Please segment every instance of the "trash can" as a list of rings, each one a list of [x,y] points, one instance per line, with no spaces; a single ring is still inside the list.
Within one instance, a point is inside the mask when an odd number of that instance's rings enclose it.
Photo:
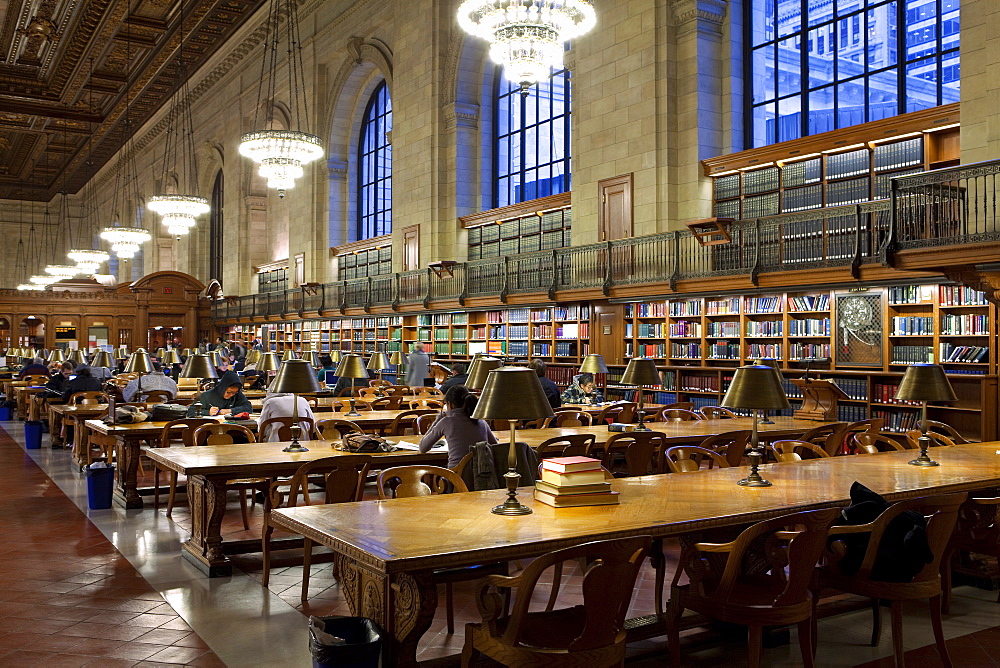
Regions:
[[[26,445],[26,449],[40,449],[41,445],[42,431],[42,423],[38,421],[26,421],[24,424],[24,429]]]
[[[382,633],[378,626],[369,618],[345,616],[332,616],[328,617],[310,617],[310,647],[314,668],[379,668],[382,645]]]
[[[114,467],[102,462],[95,462],[85,469],[87,477],[88,495],[88,505],[90,509],[109,509],[112,504]]]
[[[0,421],[10,421],[12,418],[11,410],[8,406],[0,404]]]

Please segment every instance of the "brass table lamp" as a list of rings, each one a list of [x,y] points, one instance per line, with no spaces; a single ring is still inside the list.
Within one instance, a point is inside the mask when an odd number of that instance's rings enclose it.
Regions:
[[[164,352],[163,356],[161,361],[163,365],[167,366],[171,366],[175,364],[180,364],[180,358],[176,350],[172,349]]]
[[[282,363],[283,362],[298,359],[298,357],[293,349],[286,349],[283,354],[281,358]]]
[[[331,359],[335,364],[339,364],[342,358],[342,352],[339,350],[332,350],[329,354]]]
[[[635,385],[638,401],[638,422],[637,431],[648,431],[643,422],[644,418],[644,386],[652,385],[662,387],[662,381],[653,359],[649,358],[631,358],[620,382],[626,385]]]
[[[787,398],[774,370],[770,367],[761,365],[737,367],[732,381],[726,393],[721,405],[728,408],[749,409],[753,411],[751,446],[748,456],[752,465],[748,477],[739,481],[738,485],[752,487],[765,487],[773,484],[760,476],[758,469],[763,459],[764,452],[760,447],[758,428],[759,415],[761,410],[782,410],[790,407]]]
[[[378,380],[382,381],[382,376],[383,372],[391,367],[391,366],[388,356],[383,352],[377,352],[372,354],[366,368],[377,372]]]
[[[755,361],[755,364],[769,367],[773,369],[778,378],[779,384],[784,382],[784,378],[779,368],[780,362],[773,358],[762,358]],[[768,411],[764,411],[760,424],[774,424],[773,420],[770,420]]]
[[[551,417],[553,413],[535,371],[524,367],[501,367],[490,371],[472,418],[489,420],[500,419],[509,421],[510,438],[508,457],[509,471],[503,475],[509,495],[504,503],[493,508],[492,513],[512,516],[529,514],[533,511],[517,501],[516,494],[520,479],[517,468],[516,425],[519,420],[528,420]]]
[[[104,350],[98,350],[93,356],[90,362],[92,367],[102,367],[110,369],[114,367],[115,365],[110,353]]]
[[[196,354],[188,357],[179,375],[182,378],[197,378],[199,382],[205,379],[214,379],[218,378],[218,373],[210,358],[207,354]],[[203,408],[198,395],[192,405],[196,411],[196,417],[201,417]]]
[[[589,373],[595,376],[595,384],[599,386],[598,379],[598,375],[608,374],[609,370],[602,355],[594,353],[586,355],[583,360],[579,369],[579,373]],[[603,376],[604,381],[602,389],[606,400],[607,381],[605,376]]]
[[[265,388],[275,373],[279,369],[281,362],[276,352],[264,352],[261,356],[256,365],[257,370],[264,372],[265,376]]]
[[[910,461],[909,465],[930,467],[940,465],[929,457],[928,451],[931,441],[927,434],[928,430],[927,417],[927,404],[931,401],[956,401],[957,397],[942,367],[936,364],[913,364],[906,369],[904,376],[895,395],[896,400],[921,401],[921,435],[918,440],[920,451],[918,458]]]
[[[395,384],[399,384],[403,374],[405,363],[405,359],[403,353],[398,350],[392,352],[389,358],[389,362],[395,369]]]
[[[310,350],[302,353],[301,359],[308,361],[310,365],[316,369],[320,368],[322,365],[320,362],[318,354],[314,351]]]
[[[478,357],[473,359],[468,372],[468,376],[464,386],[471,390],[483,390],[488,380],[490,372],[502,367],[502,359],[491,357]]]
[[[269,389],[270,392],[279,393],[291,393],[293,399],[292,404],[292,441],[287,447],[283,448],[282,452],[307,452],[308,448],[303,447],[299,442],[301,427],[298,420],[297,401],[299,393],[316,392],[320,389],[318,381],[311,365],[307,360],[298,359],[284,361]]]
[[[354,394],[355,382],[356,379],[369,379],[369,374],[360,355],[348,354],[343,356],[338,366],[336,373],[337,377],[345,377],[351,379],[350,411],[345,416],[361,416],[356,410]]]
[[[125,368],[125,373],[138,373],[137,384],[136,400],[140,402],[142,389],[141,385],[142,381],[142,375],[152,372],[154,369],[150,356],[143,348],[138,348],[129,358]]]
[[[57,363],[61,363],[65,360],[62,349],[58,348],[54,348],[49,354],[47,360],[48,364]]]

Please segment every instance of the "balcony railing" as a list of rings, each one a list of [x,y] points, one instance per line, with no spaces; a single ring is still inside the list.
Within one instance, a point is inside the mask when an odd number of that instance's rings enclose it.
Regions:
[[[608,295],[614,288],[662,283],[674,288],[679,281],[734,275],[749,275],[755,283],[760,274],[823,267],[849,267],[856,277],[862,264],[890,264],[894,250],[999,240],[996,176],[1000,169],[999,161],[935,171],[893,180],[892,199],[785,214],[735,223],[730,227],[731,244],[703,247],[689,231],[676,231],[594,244],[454,264],[452,276],[440,278],[429,269],[405,272],[327,284],[313,288],[227,299],[213,304],[213,318],[228,319],[313,312],[323,315],[343,314],[347,309],[428,305],[434,302],[490,297],[504,300],[512,294],[541,293],[552,299],[561,291],[596,289]]]

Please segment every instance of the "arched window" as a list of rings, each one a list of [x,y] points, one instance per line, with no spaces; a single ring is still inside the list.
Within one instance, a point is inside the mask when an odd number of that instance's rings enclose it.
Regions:
[[[384,81],[374,90],[366,108],[359,137],[357,194],[358,200],[358,240],[367,239],[388,234],[392,231],[392,160],[390,138],[392,127],[392,111],[390,93]]]
[[[220,169],[213,185],[209,223],[209,278],[221,281],[223,268],[223,203],[224,181],[223,173]]]
[[[959,101],[959,0],[829,0],[822,2],[795,0],[745,0],[746,79],[746,148],[757,147]]]
[[[493,207],[500,207],[549,195],[565,192],[570,189],[570,74],[568,70],[559,70],[548,79],[531,87],[529,95],[523,96],[518,85],[510,81],[498,71],[496,78],[496,104],[494,112],[494,172]]]

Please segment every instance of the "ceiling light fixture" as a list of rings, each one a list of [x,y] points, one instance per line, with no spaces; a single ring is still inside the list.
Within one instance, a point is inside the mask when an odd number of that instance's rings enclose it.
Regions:
[[[596,15],[590,0],[464,0],[458,11],[458,20],[462,29],[468,33],[486,40],[491,43],[490,56],[493,61],[504,66],[505,74],[509,80],[520,85],[522,94],[527,94],[529,86],[549,77],[553,68],[561,69],[566,42],[588,33],[596,25]]]
[[[87,160],[86,164],[89,175],[83,194],[81,217],[81,241],[85,240],[88,236],[92,236],[97,213],[94,177],[92,152],[94,137],[93,126],[88,123],[88,137]],[[88,275],[99,273],[102,264],[110,260],[110,254],[102,249],[88,249],[84,247],[73,248],[72,228],[70,226],[70,244],[71,250],[67,253],[67,257],[76,263],[81,273]],[[89,98],[88,107],[91,111],[95,110],[93,95],[93,59],[90,59],[90,71],[88,79]],[[66,210],[65,217],[68,224],[71,219]],[[65,207],[65,180],[64,178],[63,201]]]
[[[297,0],[272,0],[266,26],[265,45],[253,127],[264,127],[242,135],[239,153],[259,164],[258,174],[268,180],[268,187],[276,190],[279,197],[284,197],[285,191],[293,187],[296,179],[304,174],[303,165],[321,158],[325,152],[319,137],[301,130],[310,127],[299,31]],[[278,76],[278,49],[282,16],[286,17],[288,49],[285,66],[288,70],[290,119],[293,129],[280,129],[274,117]],[[262,104],[266,104],[267,111],[262,123],[259,116]]]

